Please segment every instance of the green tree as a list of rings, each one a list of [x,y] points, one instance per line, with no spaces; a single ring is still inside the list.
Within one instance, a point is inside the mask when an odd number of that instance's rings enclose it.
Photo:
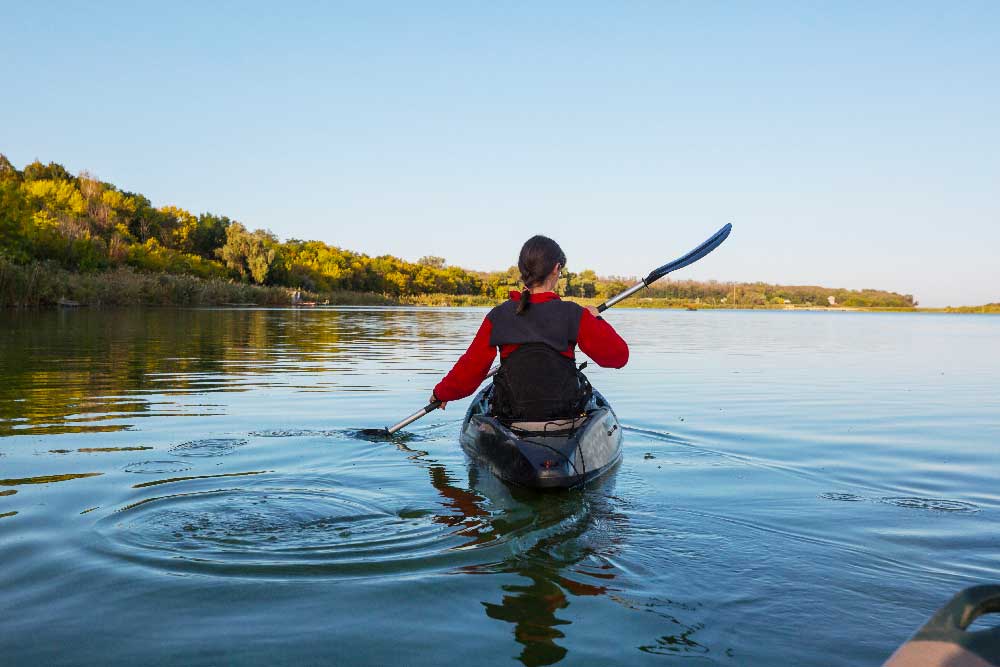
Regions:
[[[211,260],[216,257],[216,251],[226,243],[226,229],[232,222],[228,218],[207,213],[195,216],[181,208],[170,206],[158,209],[163,217],[164,230],[170,229],[170,247]]]
[[[597,292],[597,286],[598,278],[596,274],[593,270],[587,269],[579,273],[577,279],[578,283],[579,295],[586,298],[592,298],[596,296]]]
[[[25,167],[23,171],[23,177],[25,181],[44,180],[59,180],[74,181],[73,176],[61,165],[57,163],[51,162],[47,165],[43,165],[40,161],[36,160]]]
[[[22,175],[4,154],[0,153],[0,182],[11,180],[19,183],[22,179]]]
[[[29,259],[29,251],[26,233],[31,222],[31,211],[26,197],[16,181],[12,179],[0,180],[0,254],[5,254],[16,261],[23,261]]]
[[[598,296],[605,297],[610,297],[618,294],[627,289],[632,285],[621,278],[613,278],[602,282],[597,289]]]
[[[564,296],[573,297],[578,297],[582,295],[580,284],[578,280],[578,274],[565,270],[563,275],[559,280],[557,286],[557,291],[560,291]]]
[[[217,252],[228,268],[236,272],[244,279],[248,277],[258,284],[263,284],[267,281],[273,265],[278,257],[277,242],[273,235],[258,229],[250,234],[242,224],[233,222],[226,228],[226,242]]]
[[[435,256],[424,256],[419,259],[417,263],[422,266],[430,267],[436,269],[444,269],[446,265],[446,262],[444,258]]]
[[[216,250],[224,245],[226,241],[226,231],[232,221],[226,216],[217,216],[209,213],[199,214],[197,226],[191,237],[191,247],[189,251],[208,259],[214,258]]]

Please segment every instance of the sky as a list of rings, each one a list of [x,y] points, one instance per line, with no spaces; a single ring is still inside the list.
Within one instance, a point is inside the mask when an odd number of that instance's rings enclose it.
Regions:
[[[450,264],[484,270],[511,267],[524,240],[540,232],[561,242],[571,271],[592,268],[602,275],[640,275],[688,251],[729,221],[735,226],[731,238],[714,254],[671,277],[873,288],[912,294],[926,307],[1000,301],[1000,2],[518,2],[62,2],[4,3],[0,57],[0,150],[19,168],[36,159],[88,172],[125,190],[143,193],[155,204],[221,214],[285,238],[315,239],[372,255],[441,256]]]

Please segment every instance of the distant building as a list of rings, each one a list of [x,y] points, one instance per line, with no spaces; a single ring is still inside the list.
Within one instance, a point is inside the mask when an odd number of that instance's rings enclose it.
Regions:
[[[836,300],[834,296],[831,295],[827,297],[828,303],[831,307],[832,306],[836,305]]]

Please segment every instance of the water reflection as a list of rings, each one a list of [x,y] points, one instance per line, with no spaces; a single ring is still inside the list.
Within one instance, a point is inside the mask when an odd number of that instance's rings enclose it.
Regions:
[[[135,489],[187,481],[195,480],[240,477],[254,475],[264,474],[269,471],[246,471],[248,472],[226,473],[211,475],[188,476],[162,479],[132,485]]]
[[[565,658],[569,649],[557,642],[566,636],[559,628],[572,622],[557,615],[569,606],[572,597],[608,595],[617,574],[609,559],[625,542],[628,524],[625,514],[617,510],[612,492],[617,470],[612,471],[581,490],[551,493],[541,493],[510,487],[469,460],[469,489],[461,488],[443,465],[427,462],[431,483],[444,500],[442,506],[456,513],[436,516],[435,521],[451,526],[461,526],[460,534],[471,539],[462,548],[501,542],[519,542],[511,555],[498,562],[477,563],[461,566],[458,571],[468,575],[516,574],[529,583],[503,585],[499,603],[489,600],[481,602],[489,618],[514,625],[514,639],[524,647],[517,659],[530,666],[555,664]],[[398,442],[396,447],[418,460],[427,454]]]
[[[471,566],[464,569],[468,574],[489,573],[515,574],[524,579],[525,583],[503,585],[499,603],[487,599],[482,603],[488,617],[514,625],[514,639],[524,647],[518,657],[524,665],[549,665],[561,661],[570,649],[557,641],[566,638],[561,627],[571,624],[570,620],[560,617],[559,612],[568,608],[573,597],[608,595],[617,574],[609,559],[624,542],[628,526],[627,517],[615,508],[612,493],[615,472],[580,491],[546,494],[507,488],[489,473],[472,466],[470,470],[470,484],[485,495],[489,495],[493,504],[504,508],[504,521],[494,521],[494,531],[516,530],[517,521],[509,521],[512,516],[532,524],[530,547],[517,551],[499,563]]]
[[[84,478],[99,476],[104,473],[99,472],[91,472],[87,473],[66,474],[56,475],[47,475],[25,478],[0,479],[0,486],[16,486],[34,484],[46,484]]]
[[[146,446],[131,446],[129,447],[89,447],[79,448],[74,451],[80,453],[97,453],[150,450],[154,447]],[[63,449],[50,449],[48,453],[63,454],[71,453],[75,450]]]
[[[401,370],[421,355],[418,342],[438,338],[448,314],[429,311],[417,319],[405,310],[373,310],[360,317],[350,311],[327,309],[313,311],[270,309],[226,310],[217,309],[106,310],[7,312],[0,353],[0,435],[116,432],[132,427],[136,419],[158,416],[216,416],[226,409],[224,405],[188,402],[187,397],[214,392],[242,392],[275,385],[303,392],[325,392],[333,388],[357,392],[372,391],[368,380],[372,366],[397,366]]]
[[[192,469],[191,465],[179,461],[169,460],[155,460],[147,461],[133,462],[122,468],[123,472],[138,474],[159,474],[183,472]]]
[[[603,597],[627,609],[658,615],[666,626],[674,631],[636,648],[650,654],[682,656],[706,654],[710,649],[693,638],[705,624],[684,622],[677,613],[697,611],[689,605],[668,600],[653,600],[641,603],[621,595],[616,583],[621,574],[613,562],[628,542],[629,519],[614,491],[617,469],[577,491],[546,493],[510,487],[469,460],[469,490],[458,487],[442,465],[430,464],[431,482],[446,501],[444,505],[461,513],[449,519],[450,525],[463,525],[472,545],[501,541],[518,542],[504,560],[462,566],[459,571],[469,575],[514,574],[525,582],[502,584],[499,599],[485,599],[481,603],[488,618],[513,625],[514,640],[523,646],[517,660],[528,666],[552,665],[570,657],[572,647],[564,631],[572,622],[565,613],[577,597]]]

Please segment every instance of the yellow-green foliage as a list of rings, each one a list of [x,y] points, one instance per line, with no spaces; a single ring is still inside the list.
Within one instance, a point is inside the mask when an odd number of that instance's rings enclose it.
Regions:
[[[161,246],[156,239],[150,239],[144,244],[135,244],[128,247],[126,263],[131,266],[148,271],[195,275],[202,278],[223,278],[227,276],[226,270],[220,263],[204,259],[201,257]]]
[[[441,293],[473,295],[484,293],[484,281],[477,275],[457,267],[431,266],[426,264],[408,262],[392,256],[373,257],[331,246],[321,242],[291,240],[278,247],[279,272],[285,284],[301,286],[314,291],[349,290],[382,293],[394,296],[410,296],[422,294]]]
[[[911,308],[917,306],[913,296],[871,289],[853,290],[815,286],[792,286],[761,283],[731,283],[687,281],[672,281],[665,278],[652,286],[642,295],[648,298],[700,303],[705,306],[750,307],[784,306],[847,307]],[[834,303],[830,304],[829,297],[833,297]]]
[[[87,206],[82,194],[72,181],[40,180],[25,182],[22,186],[32,205],[36,207],[36,210],[43,211],[49,216],[53,217],[72,216],[83,217],[87,212]]]
[[[990,303],[980,306],[948,307],[944,310],[945,312],[964,313],[1000,313],[1000,303]]]
[[[363,293],[398,302],[433,304],[443,302],[483,305],[507,298],[508,290],[522,288],[517,267],[485,274],[447,265],[443,257],[427,256],[413,263],[388,255],[373,257],[320,242],[292,239],[282,243],[270,232],[250,229],[226,217],[205,213],[197,215],[175,206],[154,207],[144,195],[123,191],[88,174],[73,177],[60,164],[33,162],[20,171],[0,154],[0,256],[16,262],[51,261],[72,272],[112,271],[124,265],[147,272],[212,279],[228,278],[243,283],[284,287],[326,294]],[[913,296],[874,290],[855,291],[806,286],[780,286],[761,283],[729,284],[662,280],[643,295],[654,300],[633,305],[658,304],[672,306],[695,304],[704,307],[780,307],[787,305],[826,307],[833,296],[836,306],[913,308]],[[615,295],[636,281],[628,277],[599,277],[591,269],[565,273],[557,289],[567,297],[598,300]]]

